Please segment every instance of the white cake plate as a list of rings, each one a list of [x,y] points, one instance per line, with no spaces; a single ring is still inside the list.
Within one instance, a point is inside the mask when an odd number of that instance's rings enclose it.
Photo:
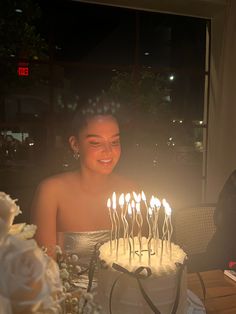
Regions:
[[[199,297],[195,295],[192,291],[188,290],[187,291],[187,297],[188,307],[187,314],[206,314],[206,311],[204,306],[202,302],[199,298]]]

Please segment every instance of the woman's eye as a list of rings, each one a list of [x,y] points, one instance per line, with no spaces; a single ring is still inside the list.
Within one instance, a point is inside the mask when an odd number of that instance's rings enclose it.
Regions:
[[[120,145],[120,140],[116,140],[111,142],[112,146],[116,146]]]
[[[100,142],[96,142],[92,141],[91,143],[90,141],[90,145],[94,146],[95,147],[99,147],[101,145]]]

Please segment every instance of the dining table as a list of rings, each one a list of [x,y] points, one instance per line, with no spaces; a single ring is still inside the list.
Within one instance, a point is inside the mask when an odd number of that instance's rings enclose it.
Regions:
[[[222,270],[211,270],[207,271],[198,273],[188,273],[187,278],[188,285],[188,289],[194,293],[202,302],[205,307],[207,314],[231,314],[236,313],[236,282],[225,275]]]

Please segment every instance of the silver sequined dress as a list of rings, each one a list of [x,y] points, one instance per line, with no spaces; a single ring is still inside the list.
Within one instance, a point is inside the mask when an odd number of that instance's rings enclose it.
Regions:
[[[79,266],[83,269],[89,268],[90,261],[95,248],[96,244],[105,242],[109,240],[110,235],[110,231],[106,230],[98,230],[100,231],[80,232],[58,232],[58,244],[64,252],[69,254],[76,253],[79,258]],[[79,275],[78,284],[81,288],[87,289],[88,283],[88,278],[87,274],[83,275]],[[96,273],[93,282],[93,287],[96,287]]]

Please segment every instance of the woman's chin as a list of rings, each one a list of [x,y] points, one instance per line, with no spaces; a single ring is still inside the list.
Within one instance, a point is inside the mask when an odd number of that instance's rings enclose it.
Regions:
[[[115,167],[113,162],[106,163],[98,162],[99,163],[97,168],[99,173],[104,174],[108,174],[112,173],[112,172],[114,168]]]

